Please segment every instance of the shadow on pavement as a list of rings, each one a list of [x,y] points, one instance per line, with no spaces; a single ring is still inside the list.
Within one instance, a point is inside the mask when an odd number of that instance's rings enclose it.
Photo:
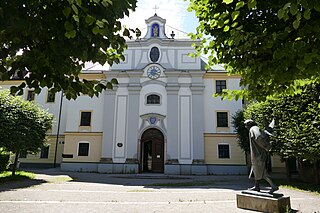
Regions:
[[[38,185],[40,185],[47,182],[47,181],[39,179],[27,179],[23,180],[13,181],[8,182],[0,183],[0,193],[6,191],[11,191],[17,189],[26,188]]]
[[[107,184],[129,186],[141,186],[145,188],[161,189],[164,188],[175,188],[212,189],[223,189],[242,190],[246,189],[252,185],[252,181],[246,176],[233,176],[229,175],[225,176],[215,175],[200,176],[170,175],[152,173],[134,174],[106,174],[96,173],[74,172],[66,172],[62,171],[58,168],[53,169],[29,170],[39,175],[44,175],[48,176],[48,178],[62,175],[70,177],[70,182],[96,183],[101,184]],[[48,181],[51,179],[45,179]]]

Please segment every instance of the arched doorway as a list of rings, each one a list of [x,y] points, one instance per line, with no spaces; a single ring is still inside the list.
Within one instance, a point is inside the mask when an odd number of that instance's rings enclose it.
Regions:
[[[140,172],[150,172],[163,173],[164,171],[164,137],[161,131],[157,129],[154,128],[146,130],[142,135],[141,140],[141,149],[140,163],[139,168],[140,166]]]

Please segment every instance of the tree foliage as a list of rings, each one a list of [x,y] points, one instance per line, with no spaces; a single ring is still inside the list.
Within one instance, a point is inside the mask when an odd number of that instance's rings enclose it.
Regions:
[[[194,10],[199,20],[199,25],[195,34],[191,34],[192,39],[201,39],[200,45],[196,47],[198,54],[204,53],[209,55],[208,63],[210,66],[219,63],[224,64],[230,74],[240,74],[242,78],[240,84],[246,88],[241,91],[229,91],[229,95],[233,95],[237,98],[245,95],[250,99],[263,100],[269,95],[281,92],[292,93],[292,87],[297,79],[315,79],[319,80],[320,60],[320,1],[308,0],[286,0],[282,1],[274,0],[190,0],[189,11]]]
[[[244,124],[245,118],[244,120],[244,115],[243,110],[238,110],[232,117],[232,124],[237,134],[237,141],[239,146],[244,152],[249,153],[250,153],[249,133]]]
[[[46,111],[41,108],[36,103],[23,100],[20,96],[12,96],[8,90],[0,90],[0,132],[1,138],[0,143],[0,147],[4,147],[5,151],[9,151],[15,153],[16,157],[14,169],[16,165],[19,154],[23,151],[26,152],[38,152],[40,148],[44,146],[47,131],[52,128],[53,116]]]
[[[246,119],[251,118],[262,128],[274,118],[276,119],[274,137],[272,137],[273,145],[273,151],[279,154],[283,158],[295,157],[315,162],[320,160],[320,84],[310,84],[301,88],[300,94],[290,95],[281,94],[268,99],[263,102],[256,102],[252,104],[245,110],[244,115]]]
[[[126,47],[124,36],[130,36],[129,29],[123,29],[119,20],[136,8],[136,0],[31,0],[0,0],[0,81],[9,80],[13,77],[26,80],[20,86],[11,88],[12,93],[22,93],[23,89],[26,85],[30,88],[34,88],[36,93],[40,93],[42,87],[52,88],[53,92],[64,90],[65,95],[69,99],[74,99],[82,93],[92,96],[97,95],[104,89],[108,88],[112,88],[112,84],[117,82],[102,82],[82,80],[78,77],[86,61],[98,62],[102,64],[108,63],[111,65],[124,59],[123,52]]]

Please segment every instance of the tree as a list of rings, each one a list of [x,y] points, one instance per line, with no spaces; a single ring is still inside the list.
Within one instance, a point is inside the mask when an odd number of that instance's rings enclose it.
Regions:
[[[284,161],[290,157],[294,157],[311,162],[314,166],[315,176],[315,182],[319,184],[320,183],[318,166],[320,159],[320,98],[320,84],[310,84],[310,85],[301,86],[299,94],[292,95],[284,94],[277,95],[270,97],[265,101],[252,103],[245,110],[244,115],[246,119],[251,118],[262,128],[274,118],[276,119],[274,137],[271,138],[272,142],[272,151],[278,154]]]
[[[8,90],[0,90],[0,132],[1,138],[0,143],[0,147],[2,147],[7,151],[13,152],[15,155],[15,159],[12,174],[15,175],[18,160],[20,152],[30,152],[34,153],[39,151],[39,148],[43,147],[46,138],[46,134],[49,129],[51,129],[53,120],[53,116],[46,111],[41,108],[36,103],[23,100],[20,96],[12,96]]]
[[[0,0],[0,80],[3,81],[14,78],[25,79],[24,83],[17,87],[11,87],[11,92],[21,94],[24,87],[34,88],[36,93],[40,93],[41,89],[46,86],[54,92],[63,90],[68,99],[74,99],[81,94],[87,94],[91,96],[98,95],[103,89],[112,88],[112,83],[117,83],[117,81],[105,82],[82,80],[78,77],[86,61],[98,62],[102,64],[106,62],[110,64],[117,63],[124,58],[123,52],[126,47],[124,36],[130,36],[129,29],[123,29],[119,20],[136,8],[136,0],[32,0]]]
[[[244,124],[245,118],[244,120],[243,110],[238,110],[232,117],[232,124],[237,134],[237,141],[239,146],[246,154],[251,152],[250,151],[249,136],[249,132],[246,128]]]
[[[246,88],[241,91],[236,91],[227,93],[237,98],[245,95],[248,99],[265,100],[268,95],[281,92],[289,93],[293,93],[292,88],[296,81],[302,79],[309,79],[319,81],[320,76],[319,72],[320,68],[320,37],[320,2],[312,0],[283,0],[285,1],[271,0],[266,1],[260,0],[190,0],[189,11],[194,10],[199,20],[199,25],[197,28],[197,33],[190,35],[194,39],[201,39],[201,43],[196,48],[198,54],[204,53],[209,55],[208,63],[210,66],[217,63],[224,64],[230,74],[240,74],[242,78],[240,84]]]

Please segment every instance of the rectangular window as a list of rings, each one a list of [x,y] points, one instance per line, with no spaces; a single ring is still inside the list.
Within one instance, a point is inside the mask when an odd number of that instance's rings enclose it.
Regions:
[[[216,80],[216,93],[220,94],[221,92],[222,94],[223,89],[226,89],[226,80]]]
[[[41,148],[40,158],[48,158],[49,154],[49,146]]]
[[[230,158],[230,149],[229,144],[218,144],[218,157],[221,158]]]
[[[226,112],[217,112],[217,127],[228,127],[228,113]]]
[[[49,91],[47,93],[47,103],[51,103],[55,102],[55,93],[53,93]]]
[[[91,124],[91,112],[81,112],[81,117],[80,126],[90,126]]]
[[[29,101],[33,101],[35,98],[35,92],[33,90],[29,90],[27,94],[27,100]]]
[[[78,152],[78,156],[88,156],[89,154],[89,143],[79,143]]]

